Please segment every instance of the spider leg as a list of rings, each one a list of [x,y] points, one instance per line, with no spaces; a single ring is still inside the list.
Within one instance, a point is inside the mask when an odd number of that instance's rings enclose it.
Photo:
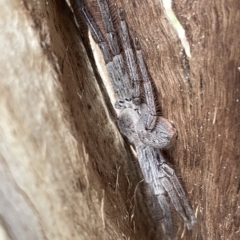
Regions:
[[[136,127],[138,135],[141,141],[148,146],[161,149],[168,146],[174,141],[177,134],[177,131],[173,124],[168,120],[164,118],[157,115],[153,91],[150,79],[151,78],[149,74],[145,63],[143,57],[140,45],[138,38],[135,38],[134,45],[135,45],[136,57],[143,81],[143,85],[145,96],[146,103],[141,103],[140,105],[141,115]]]
[[[171,240],[172,239],[173,231],[172,229],[173,227],[171,215],[171,213],[170,209],[169,204],[165,196],[163,195],[158,195],[157,198],[160,206],[163,212],[163,228],[167,236],[169,236]]]
[[[142,173],[145,181],[151,188],[151,190],[158,200],[158,204],[159,204],[162,210],[163,218],[163,227],[165,232],[170,238],[171,239],[173,232],[173,227],[170,208],[166,196],[164,195],[166,191],[162,185],[159,181],[161,174],[159,177],[159,167],[160,163],[159,154],[159,150],[148,146],[138,145],[140,146],[136,146],[136,149],[139,162]]]
[[[171,237],[172,231],[172,221],[169,203],[164,195],[167,193],[171,201],[171,202],[186,224],[187,228],[191,229],[196,222],[196,219],[190,206],[188,202],[185,194],[175,174],[173,169],[168,166],[162,156],[160,151],[158,149],[147,146],[136,146],[136,149],[142,173],[145,180],[151,187],[153,192],[157,197],[160,205],[163,212],[164,220],[164,227],[167,235]]]
[[[182,207],[174,190],[174,187],[170,181],[165,174],[160,180],[161,183],[165,190],[168,194],[170,198],[172,203],[177,211],[181,216],[184,220],[187,225],[188,229],[191,224],[190,224],[185,212],[184,211]]]
[[[113,56],[113,60],[116,72],[117,80],[118,85],[120,89],[119,99],[130,99],[132,98],[131,87],[131,83],[127,72],[124,64],[124,60],[120,50],[119,45],[118,39],[113,23],[108,4],[109,3],[105,0],[98,0],[98,3],[102,17],[104,26],[106,30],[107,34],[107,40],[111,51]]]
[[[143,86],[145,94],[146,104],[144,103],[140,104],[141,111],[141,115],[140,119],[137,124],[137,129],[138,135],[141,141],[145,144],[152,147],[161,149],[168,146],[174,141],[177,134],[177,131],[173,124],[168,120],[164,118],[157,115],[153,91],[151,83],[149,74],[145,63],[143,57],[141,49],[140,44],[137,38],[135,38],[135,47],[138,64],[142,76],[143,82]]]
[[[79,17],[79,15],[81,16],[88,27],[94,40],[99,46],[99,47],[102,52],[105,63],[108,63],[112,61],[112,55],[109,47],[105,40],[105,39],[101,31],[93,18],[89,12],[86,5],[84,0],[75,0],[77,1],[72,1],[72,5],[75,15],[75,16]]]
[[[178,179],[175,174],[174,170],[167,165],[159,151],[159,155],[161,160],[160,170],[159,173],[160,181],[162,185],[168,194],[170,198],[172,203],[185,222],[188,229],[191,229],[196,222],[196,219],[190,206],[187,200],[185,193],[180,184]],[[183,207],[181,204],[179,200],[179,197],[181,201],[183,205]],[[177,196],[176,194],[177,191]],[[183,208],[184,205],[184,209]]]
[[[120,34],[124,51],[129,73],[132,84],[132,99],[134,104],[139,105],[140,105],[140,78],[138,72],[137,62],[136,61],[131,43],[130,36],[127,23],[125,17],[125,13],[123,8],[119,8],[120,28]]]
[[[150,80],[150,76],[149,74],[145,63],[143,57],[140,44],[138,38],[135,38],[134,45],[135,45],[137,61],[138,61],[138,65],[142,76],[143,82],[143,88],[144,88],[146,103],[148,108],[146,113],[146,108],[140,112],[145,113],[145,126],[147,130],[152,130],[155,126],[155,125],[157,118],[156,108],[155,104],[153,91],[152,86]]]
[[[188,220],[187,225],[188,229],[191,229],[193,226],[197,221],[193,213],[192,209],[189,204],[184,191],[173,169],[171,168],[166,164],[164,164],[163,167],[163,169],[169,177],[170,178],[175,190],[182,201],[185,208],[186,212],[189,216],[190,220]],[[179,210],[178,212],[180,213]]]
[[[115,43],[117,42],[113,39],[116,37],[114,34],[107,34],[108,38],[108,42],[107,42],[100,29],[91,15],[88,9],[84,0],[77,0],[72,2],[72,6],[76,17],[82,17],[84,21],[87,25],[95,42],[97,43],[102,53],[106,66],[109,75],[113,86],[114,91],[116,94],[118,99],[130,98],[131,96],[130,91],[130,87],[129,78],[126,71],[124,71],[123,63],[123,59],[118,48]],[[103,17],[105,17],[105,23],[106,21],[106,16],[109,16],[111,18],[108,7],[106,1],[102,1],[106,4],[103,5],[102,12]],[[111,25],[105,27],[109,30],[111,27]],[[101,0],[99,0],[99,5],[101,8]],[[111,35],[113,42],[110,41]],[[123,78],[124,83],[125,84],[121,83]]]

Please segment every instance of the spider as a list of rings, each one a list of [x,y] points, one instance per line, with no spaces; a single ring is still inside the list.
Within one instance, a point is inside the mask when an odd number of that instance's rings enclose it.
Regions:
[[[117,100],[114,107],[121,110],[117,120],[120,131],[129,141],[135,148],[142,175],[152,195],[157,201],[162,212],[163,219],[161,224],[166,235],[171,239],[173,235],[173,226],[170,208],[170,201],[184,221],[188,229],[191,229],[196,222],[196,219],[186,197],[185,193],[174,172],[174,170],[167,165],[161,152],[162,149],[170,145],[176,137],[177,131],[173,124],[168,120],[157,114],[153,91],[148,71],[142,55],[140,44],[137,37],[132,41],[125,18],[125,14],[123,8],[119,8],[119,33],[117,34],[112,18],[107,0],[97,0],[106,32],[106,39],[85,4],[84,0],[76,0],[73,4],[75,15],[80,14],[87,25],[91,33],[94,40],[98,45],[102,53],[112,84]]]

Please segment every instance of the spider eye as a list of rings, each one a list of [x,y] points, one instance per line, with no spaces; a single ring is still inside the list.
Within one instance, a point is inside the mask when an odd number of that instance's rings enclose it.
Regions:
[[[132,100],[129,98],[125,98],[125,102],[126,101],[130,102]]]
[[[118,102],[123,104],[125,102],[121,100]]]

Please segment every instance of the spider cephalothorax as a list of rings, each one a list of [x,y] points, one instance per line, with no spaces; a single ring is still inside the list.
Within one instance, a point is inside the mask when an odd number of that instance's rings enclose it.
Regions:
[[[88,26],[93,38],[101,50],[117,99],[115,108],[122,109],[118,117],[118,125],[122,134],[126,136],[131,144],[135,146],[139,164],[144,180],[147,184],[151,193],[158,203],[162,211],[163,221],[163,227],[168,237],[172,238],[173,232],[173,228],[169,199],[184,221],[188,229],[192,228],[196,221],[195,217],[177,177],[172,169],[166,163],[160,150],[167,147],[175,140],[177,132],[173,124],[168,120],[162,117],[157,114],[153,92],[149,74],[143,58],[139,41],[136,37],[132,42],[125,18],[125,14],[122,8],[119,9],[119,34],[117,34],[111,16],[107,0],[98,0],[98,4],[101,12],[103,22],[106,32],[106,39],[103,35],[93,18],[90,14],[83,0],[76,0],[73,7],[75,12],[80,14]]]

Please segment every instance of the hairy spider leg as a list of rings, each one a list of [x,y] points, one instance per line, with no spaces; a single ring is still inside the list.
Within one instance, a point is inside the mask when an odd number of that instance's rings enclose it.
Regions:
[[[166,234],[171,238],[173,233],[173,226],[172,221],[171,212],[168,201],[165,195],[166,191],[159,181],[159,170],[161,163],[162,159],[160,159],[159,152],[159,150],[155,148],[149,146],[137,145],[136,148],[137,153],[140,166],[143,176],[145,181],[149,186],[154,195],[157,197],[158,203],[159,204],[162,211],[163,222],[162,224]]]
[[[160,179],[161,184],[164,188],[170,198],[171,201],[177,211],[180,215],[184,221],[188,229],[192,229],[193,225],[196,223],[196,219],[186,197],[185,193],[179,182],[178,178],[177,178],[173,169],[167,165],[162,155],[160,150],[158,150],[158,157],[160,165],[159,164],[158,179]],[[177,191],[178,197],[176,194]],[[179,200],[180,198],[181,202]]]
[[[118,70],[120,65],[117,63],[116,59],[109,46],[107,42],[100,29],[91,15],[88,10],[86,4],[84,0],[77,0],[72,2],[73,10],[74,10],[75,16],[81,16],[87,25],[95,42],[97,43],[102,53],[109,76],[111,80],[114,91],[118,99],[122,99],[126,98],[130,94],[126,93],[126,88],[122,86],[120,75],[119,77],[119,72],[121,72],[121,70],[116,72],[116,68]],[[130,87],[127,87],[128,91],[129,91]],[[125,74],[121,74],[125,76],[127,75]],[[122,61],[120,56],[120,61]]]
[[[99,46],[100,50],[101,49],[104,59],[105,62],[107,63],[112,61],[112,55],[110,51],[109,47],[105,40],[103,35],[92,16],[91,15],[88,10],[84,0],[75,0],[77,1],[72,1],[73,11],[74,9],[75,16],[79,16],[79,13],[90,30],[92,36],[94,40]]]
[[[188,229],[192,229],[192,228],[196,222],[196,219],[192,210],[192,209],[189,204],[187,198],[183,189],[173,169],[167,165],[161,153],[161,151],[158,151],[160,161],[161,165],[160,164],[159,178],[161,178],[161,183],[164,188],[168,194],[175,208],[184,220]],[[180,198],[181,202],[178,200]],[[178,194],[179,198],[177,196]]]
[[[190,218],[190,222],[186,223],[188,229],[192,229],[192,228],[196,223],[197,222],[196,217],[195,217],[191,207],[190,206],[184,191],[173,169],[172,169],[166,164],[164,164],[163,168],[164,170],[168,175],[171,180],[178,195],[182,201],[185,208],[186,212],[189,216]]]
[[[117,79],[117,84],[116,84],[121,90],[120,89],[120,94],[118,100],[131,99],[132,95],[131,90],[131,86],[130,79],[128,73],[124,64],[124,60],[120,50],[119,45],[118,39],[115,28],[114,27],[112,18],[108,4],[106,0],[98,0],[98,3],[102,17],[104,26],[106,30],[106,33],[109,46],[113,56],[113,60],[115,68],[116,71],[115,71]]]
[[[163,222],[163,228],[165,232],[165,234],[170,238],[168,239],[172,239],[173,233],[173,226],[169,204],[165,196],[163,194],[161,195],[157,195],[158,202],[163,212],[163,217],[164,215]]]
[[[149,185],[152,188],[152,192],[157,196],[158,202],[163,212],[164,222],[164,227],[167,235],[171,236],[172,232],[172,220],[169,205],[165,196],[166,192],[169,197],[173,205],[184,221],[188,229],[192,229],[193,225],[196,223],[196,219],[190,206],[188,202],[185,194],[175,174],[174,170],[167,165],[159,149],[148,146],[137,145],[136,149],[142,173],[145,180]]]
[[[124,51],[129,73],[132,85],[132,99],[134,104],[138,106],[139,106],[141,101],[140,90],[140,78],[138,72],[138,68],[136,60],[131,43],[130,36],[127,23],[125,19],[125,13],[123,8],[119,8],[120,28],[120,34]]]
[[[186,224],[187,228],[190,229],[192,228],[195,222],[192,221],[193,218],[195,218],[193,214],[192,210],[189,205],[187,199],[183,190],[181,188],[182,192],[181,196],[179,196],[182,201],[185,208],[185,212],[176,194],[177,190],[175,186],[176,184],[181,185],[176,177],[174,179],[175,174],[173,169],[168,166],[166,165],[168,164],[163,163],[159,172],[160,181],[165,190],[170,198],[172,203],[177,211],[180,215]],[[187,215],[188,213],[189,217]]]
[[[150,76],[149,74],[145,63],[143,57],[140,44],[138,39],[137,36],[134,40],[134,43],[136,51],[136,55],[138,63],[139,68],[142,76],[143,81],[143,85],[145,96],[146,102],[148,109],[148,113],[144,114],[144,118],[146,118],[147,119],[143,119],[146,125],[147,126],[145,126],[147,130],[152,130],[155,126],[155,125],[157,118],[156,108],[155,103],[153,91],[152,86],[150,80]]]

